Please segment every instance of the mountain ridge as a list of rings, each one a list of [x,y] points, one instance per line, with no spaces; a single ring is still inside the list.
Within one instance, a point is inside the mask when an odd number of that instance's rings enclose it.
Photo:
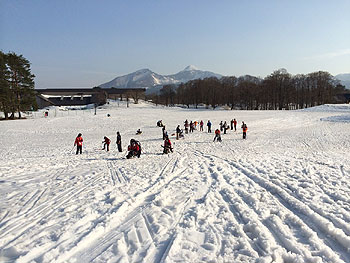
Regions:
[[[345,86],[348,89],[350,89],[350,73],[341,73],[343,74],[338,74],[334,77],[337,79],[341,82],[341,84]]]
[[[129,74],[117,77],[108,82],[98,85],[102,88],[112,88],[110,87],[119,88],[125,88],[123,89],[132,88],[144,88],[148,89],[153,87],[170,84],[177,84],[184,83],[190,80],[197,79],[201,79],[209,77],[214,77],[221,78],[223,75],[208,71],[198,70],[194,65],[189,65],[179,72],[174,74],[167,75],[163,75],[156,73],[151,70],[147,68],[141,69]]]

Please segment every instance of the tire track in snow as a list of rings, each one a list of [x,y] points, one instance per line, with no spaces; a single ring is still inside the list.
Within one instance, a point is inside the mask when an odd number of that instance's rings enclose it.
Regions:
[[[58,208],[62,206],[62,204],[67,203],[73,198],[93,185],[103,177],[103,172],[101,174],[86,181],[82,187],[77,190],[75,186],[70,187],[61,194],[50,199],[42,203],[36,207],[12,219],[9,219],[2,224],[0,239],[5,243],[1,246],[4,248],[13,242],[21,236],[24,232],[28,231],[31,227],[35,226],[37,222],[41,221],[43,219],[47,220],[52,213]],[[6,235],[11,232],[16,233],[12,239],[8,241],[5,241]],[[21,223],[23,218],[26,218],[26,224]]]
[[[246,227],[249,224],[259,224],[259,222],[257,221],[252,222],[252,216],[246,217],[246,211],[242,210],[242,200],[240,200],[236,197],[234,202],[232,201],[227,189],[222,189],[218,191],[223,201],[227,205],[228,209],[237,221],[239,228],[241,236],[246,240],[246,244],[249,244],[248,249],[252,254],[252,256],[257,257],[262,257],[268,254],[268,253],[262,245],[261,236],[256,233],[254,233]],[[213,160],[209,160],[209,166],[207,163],[208,171],[213,175],[211,176],[215,175],[216,181],[221,181],[216,183],[222,184],[224,181],[220,180],[222,176],[222,172],[213,170],[216,168],[217,170],[217,164]],[[231,187],[226,181],[225,187]],[[206,160],[205,156],[202,152],[201,155]]]
[[[308,203],[309,208],[313,210],[317,214],[325,218],[334,224],[334,226],[339,228],[343,230],[345,234],[350,235],[350,229],[348,225],[349,224],[350,216],[349,214],[343,214],[343,218],[349,220],[347,221],[342,220],[344,219],[338,218],[339,214],[334,215],[329,213],[325,212],[322,207],[318,207],[316,203]],[[344,208],[340,206],[336,202],[338,199],[334,197],[332,193],[331,193],[324,187],[324,183],[316,183],[312,187],[312,189],[316,188],[318,189],[332,200],[334,201],[332,204],[334,210],[338,212],[343,210]],[[299,193],[298,188],[294,187],[290,182],[290,178],[283,181],[283,183],[285,186],[284,190],[290,195],[301,201],[305,203],[308,200],[304,200],[303,196]],[[247,167],[246,169],[250,170],[253,173],[259,173],[268,174],[270,173],[261,168],[251,168]]]
[[[336,251],[337,254],[332,253],[336,259],[338,254],[346,262],[350,262],[350,257],[349,253],[350,249],[350,238],[344,234],[343,229],[336,229],[330,221],[315,213],[307,206],[299,200],[291,196],[284,190],[278,186],[271,183],[247,170],[236,162],[207,153],[205,155],[211,156],[228,163],[236,170],[239,171],[257,184],[269,192],[272,198],[279,202],[280,206],[284,207],[303,221],[305,225],[315,232],[318,237],[323,244],[325,248],[331,248],[327,251]],[[333,235],[332,233],[338,233]]]
[[[170,159],[159,173],[156,180],[151,185],[147,187],[140,193],[134,197],[135,202],[131,204],[124,203],[123,201],[116,213],[120,210],[122,214],[118,215],[118,218],[125,218],[123,223],[119,224],[117,228],[111,228],[105,236],[93,241],[92,243],[87,246],[84,244],[84,240],[82,240],[76,244],[76,249],[67,253],[67,257],[71,257],[74,255],[75,258],[84,259],[84,262],[89,262],[97,258],[122,236],[122,232],[124,232],[141,220],[145,220],[146,229],[151,229],[149,224],[143,215],[146,214],[151,205],[153,198],[172,183],[181,182],[179,175],[183,175],[186,169],[181,169],[177,172],[174,172],[167,176],[163,176],[166,172],[171,170],[174,171],[179,159],[177,158]],[[148,230],[150,238],[155,235]],[[93,228],[87,235],[93,235]],[[174,193],[168,196],[176,196],[176,194]],[[174,163],[171,168],[170,163]],[[59,261],[64,261],[65,257]],[[147,203],[149,199],[151,203]],[[146,205],[142,204],[146,203]]]

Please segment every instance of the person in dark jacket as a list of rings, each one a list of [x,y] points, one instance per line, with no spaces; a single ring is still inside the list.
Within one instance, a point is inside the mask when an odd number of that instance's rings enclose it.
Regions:
[[[224,134],[226,134],[226,132],[229,128],[229,127],[226,122],[226,120],[223,125]]]
[[[207,125],[208,129],[208,133],[211,133],[211,128],[212,124],[211,124],[210,120],[208,120]]]
[[[77,147],[76,154],[80,153],[81,154],[82,154],[82,150],[83,138],[81,137],[82,135],[83,134],[79,133],[75,140],[74,145],[74,146],[76,145]]]
[[[118,130],[117,134],[117,138],[116,142],[117,146],[119,152],[123,152],[122,151],[121,136]]]
[[[221,133],[223,130],[223,123],[222,120],[219,124],[220,128]]]
[[[162,128],[163,141],[164,139],[165,141],[166,135],[165,124]]]
[[[242,126],[241,127],[243,131],[243,139],[246,139],[247,129],[248,131],[247,125],[243,122],[242,121]]]

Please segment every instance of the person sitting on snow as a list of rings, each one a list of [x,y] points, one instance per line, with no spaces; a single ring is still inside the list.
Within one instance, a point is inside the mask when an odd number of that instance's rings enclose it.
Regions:
[[[128,146],[128,150],[129,152],[127,156],[125,157],[128,159],[129,159],[136,156],[139,158],[140,158],[141,152],[141,147],[139,142],[133,139],[130,140],[130,145]]]
[[[136,132],[136,135],[138,135],[142,134],[142,132],[139,128]]]
[[[173,152],[173,150],[171,142],[169,138],[167,137],[169,136],[167,136],[164,141],[164,147],[163,145],[164,151],[163,149],[163,154],[168,154],[170,151]]]

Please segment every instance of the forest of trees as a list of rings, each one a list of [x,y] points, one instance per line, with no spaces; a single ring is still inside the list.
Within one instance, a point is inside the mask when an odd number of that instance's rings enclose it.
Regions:
[[[153,95],[150,99],[157,104],[171,105],[178,104],[196,108],[200,105],[207,107],[215,108],[219,106],[226,106],[232,109],[265,110],[300,109],[328,103],[336,103],[336,94],[343,93],[345,89],[329,72],[320,71],[307,74],[300,74],[293,76],[284,69],[278,69],[263,79],[248,75],[240,77],[222,77],[220,80],[214,77],[210,78],[193,80],[179,85],[164,85],[158,95]]]
[[[15,113],[18,112],[18,118],[21,118],[21,112],[31,110],[37,110],[35,99],[34,82],[34,76],[31,72],[29,61],[21,55],[18,55],[14,53],[8,53],[6,54],[0,51],[0,111],[4,112],[5,118],[15,119]]]

